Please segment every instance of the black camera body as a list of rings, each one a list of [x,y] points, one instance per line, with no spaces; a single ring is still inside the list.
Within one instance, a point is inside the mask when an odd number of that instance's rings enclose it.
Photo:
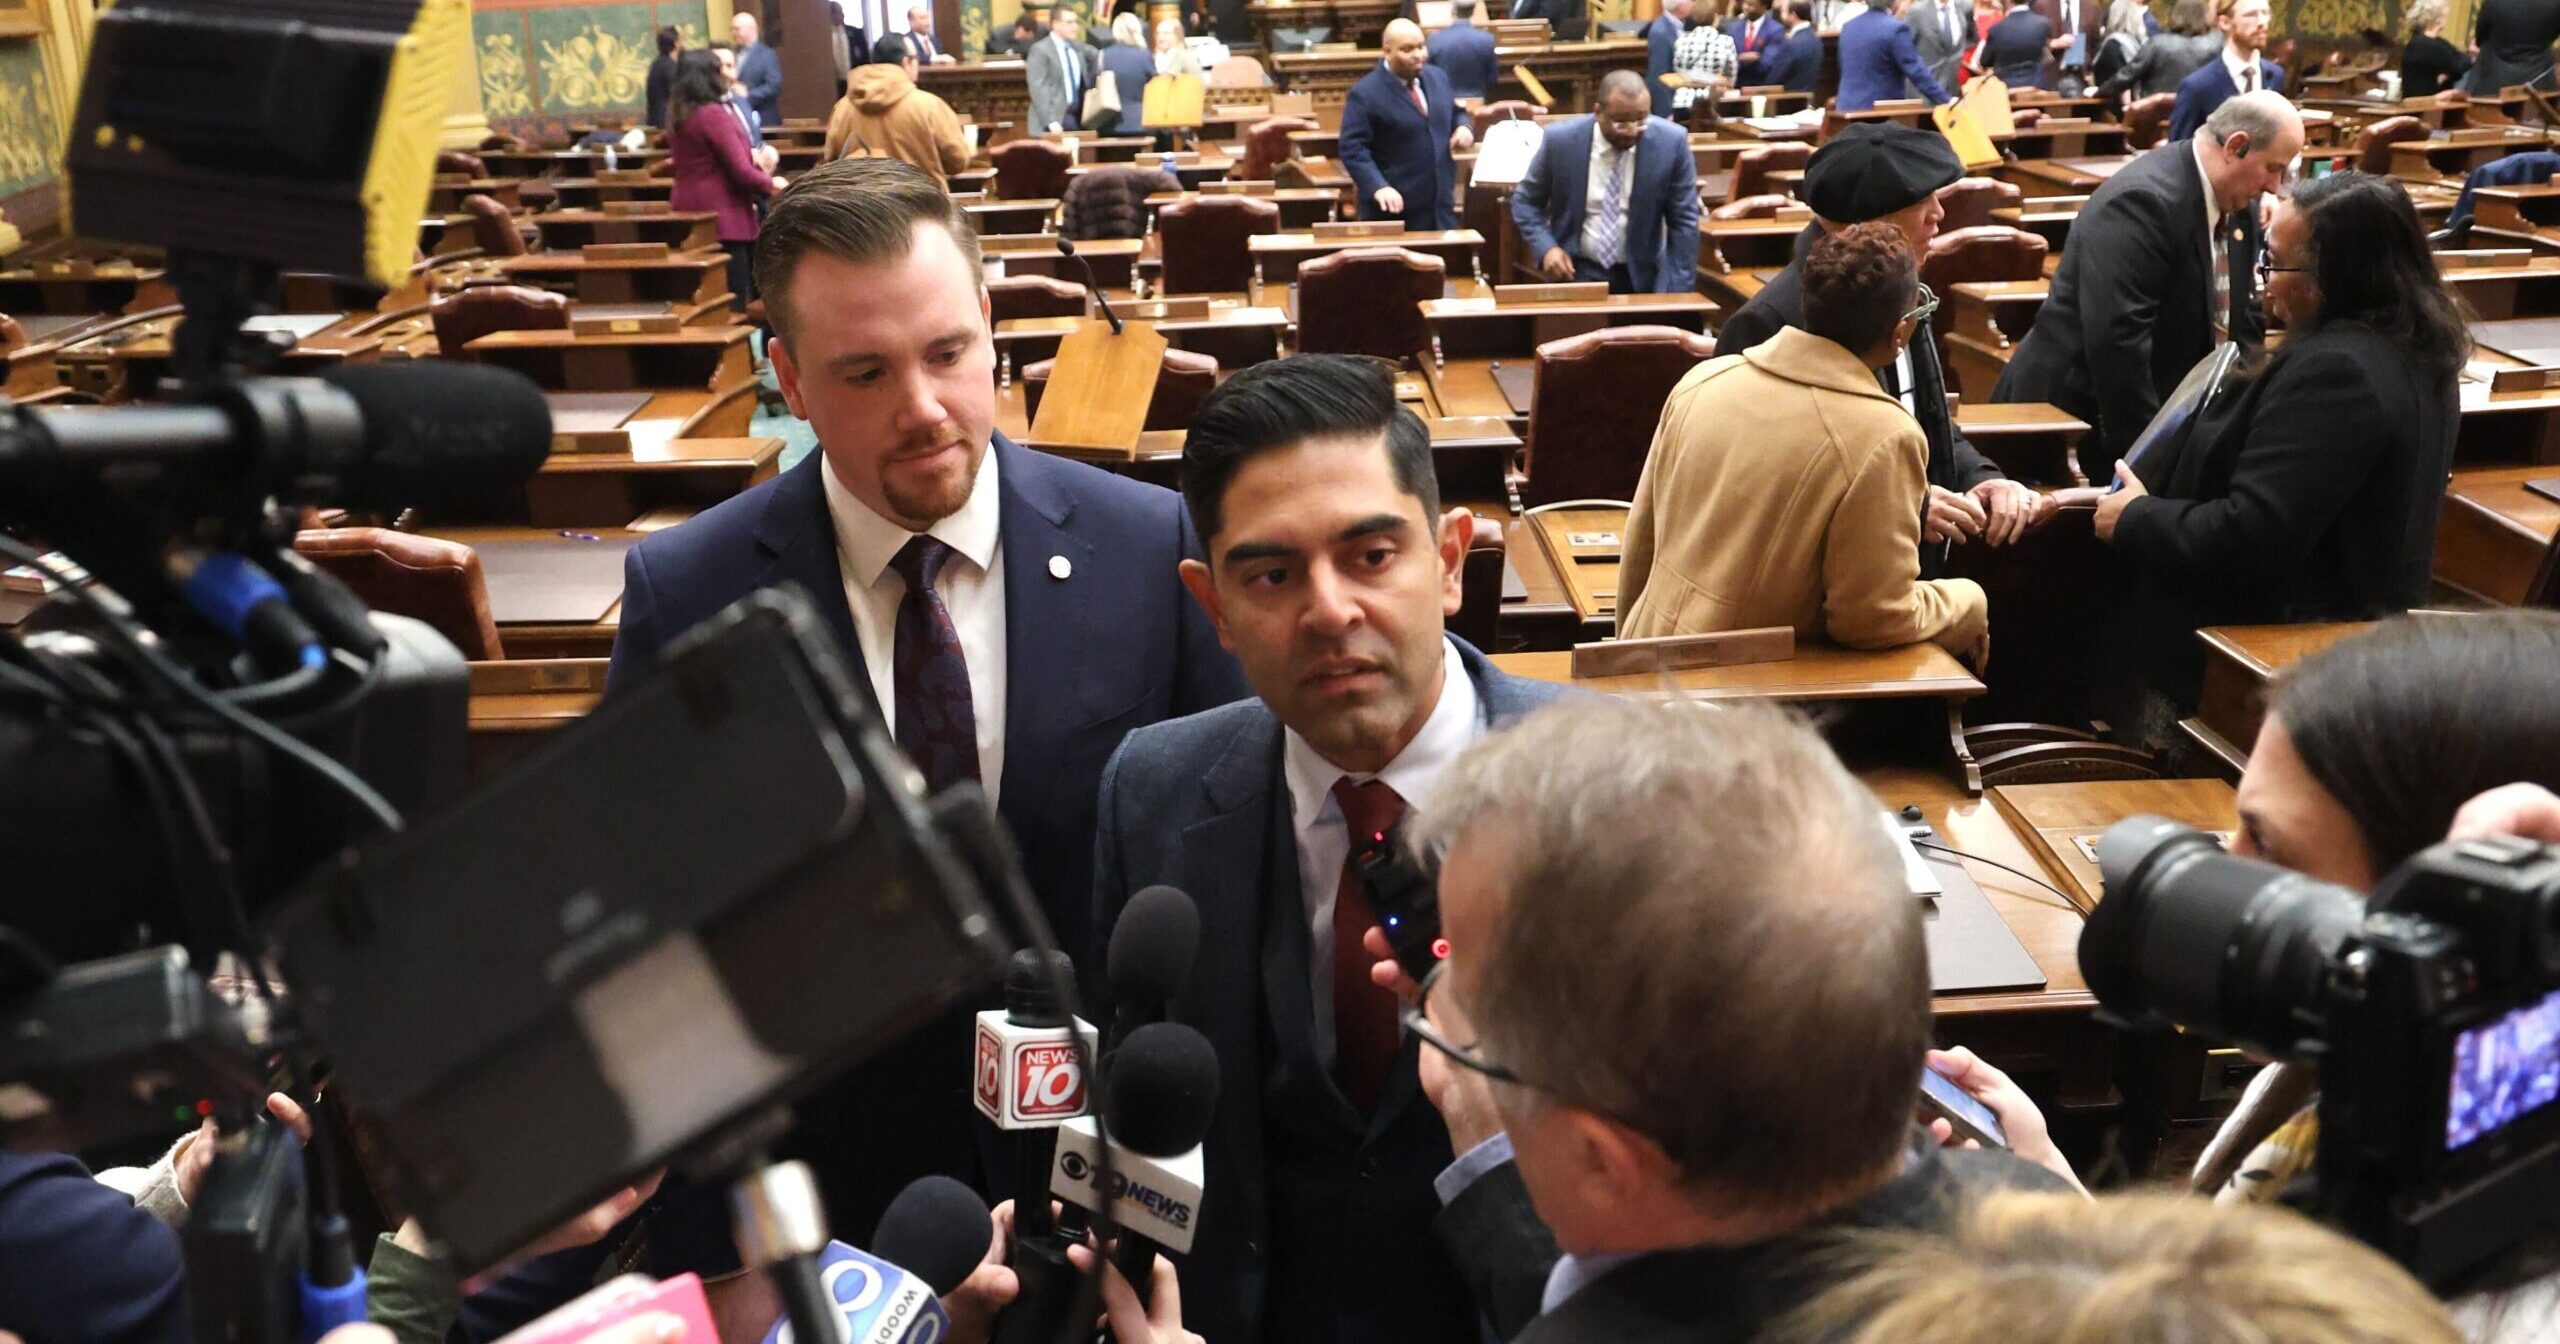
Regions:
[[[2367,896],[2220,850],[2209,837],[2155,817],[2137,817],[2112,828],[2097,844],[2108,891],[2081,936],[2082,969],[2109,1015],[2135,1028],[2177,1025],[2321,1070],[2315,1211],[2441,1288],[2537,1230],[2560,1225],[2560,1090],[2560,848],[2501,838],[2444,843],[2411,858]]]

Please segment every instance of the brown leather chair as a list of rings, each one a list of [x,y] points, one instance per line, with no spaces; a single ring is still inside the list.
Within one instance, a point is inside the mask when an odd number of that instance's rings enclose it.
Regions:
[[[1499,121],[1516,119],[1533,121],[1544,111],[1537,104],[1523,100],[1505,100],[1481,103],[1468,111],[1471,129],[1476,139],[1481,140],[1490,126]]]
[[[1149,402],[1143,430],[1186,430],[1201,403],[1217,385],[1218,365],[1212,356],[1168,347],[1165,353]],[[1033,363],[1022,371],[1026,418],[1035,416],[1056,362],[1054,358]]]
[[[2040,279],[2048,245],[2042,236],[2006,225],[1995,224],[1938,232],[1919,265],[1919,279],[1942,297],[1953,284]]]
[[[546,178],[526,179],[518,185],[518,196],[527,214],[539,213],[555,206],[558,202],[558,189]]]
[[[473,240],[484,254],[493,257],[520,256],[531,251],[516,225],[512,211],[499,200],[484,194],[474,193],[463,197],[459,205],[469,217]]]
[[[1771,193],[1731,200],[1710,210],[1709,217],[1716,220],[1760,218],[1773,218],[1794,201],[1792,197]]]
[[[492,132],[479,143],[478,148],[484,150],[522,150],[528,148],[527,142],[517,136],[503,132]]]
[[[1745,151],[1736,158],[1726,197],[1728,202],[1774,192],[1770,177],[1773,172],[1790,169],[1803,170],[1812,155],[1813,147],[1800,143],[1782,143],[1763,146]]]
[[[2129,150],[2138,151],[2150,149],[2160,143],[2176,101],[2175,91],[2167,91],[2132,100],[2125,107],[2122,120],[2126,130],[2126,142]]]
[[[1494,652],[1506,552],[1503,524],[1500,520],[1471,514],[1473,530],[1463,559],[1461,578],[1462,595],[1460,611],[1446,619],[1445,629],[1483,652]]]
[[[2399,115],[2372,122],[2361,131],[2356,142],[2357,168],[2363,172],[2387,176],[2392,172],[2391,146],[2399,142],[2428,139],[2430,128],[2416,116]]]
[[[991,154],[995,175],[992,194],[999,200],[1034,199],[1055,199],[1063,196],[1069,181],[1068,170],[1076,160],[1063,146],[1038,139],[1021,138],[997,147]]]
[[[1992,213],[1995,209],[2018,206],[2024,193],[2016,185],[1982,177],[1964,177],[1937,193],[1944,214],[1937,228],[1942,233],[1994,223]]]
[[[489,176],[485,163],[478,155],[462,150],[439,150],[435,158],[433,171],[439,175],[459,175],[474,179],[482,179]]]
[[[1279,209],[1275,201],[1243,196],[1195,195],[1159,208],[1156,218],[1162,263],[1158,287],[1165,295],[1249,291],[1254,269],[1248,239],[1279,232]]]
[[[1252,124],[1246,131],[1244,156],[1232,175],[1239,180],[1272,180],[1279,165],[1292,157],[1292,148],[1288,136],[1295,132],[1321,130],[1320,124],[1312,118],[1289,116],[1268,117]]]
[[[1010,276],[987,282],[991,322],[1037,317],[1083,316],[1087,305],[1083,287],[1071,281],[1045,276]]]
[[[1270,73],[1261,61],[1251,56],[1231,55],[1212,66],[1205,76],[1205,84],[1212,90],[1234,92],[1267,89],[1271,86]]]
[[[1297,352],[1359,354],[1397,360],[1414,359],[1430,345],[1420,303],[1443,296],[1446,271],[1442,258],[1396,247],[1350,248],[1300,265],[1297,281]]]
[[[2034,107],[2013,108],[2012,123],[2014,127],[2023,129],[2035,126],[2046,116],[2046,109]]]
[[[453,643],[466,659],[482,662],[506,657],[491,608],[482,566],[474,550],[462,543],[385,529],[364,527],[299,532],[293,549],[345,584],[370,608],[423,621]]]
[[[15,318],[5,314],[0,314],[0,358],[12,354],[23,348],[30,342],[23,327]]]
[[[564,295],[524,286],[489,285],[471,287],[435,298],[430,305],[430,317],[440,356],[451,359],[470,358],[464,351],[471,341],[497,331],[563,329],[571,327],[570,302]]]
[[[1630,326],[1604,329],[1544,344],[1536,351],[1520,500],[1529,507],[1573,499],[1632,500],[1667,396],[1688,371],[1714,354],[1714,338],[1664,326]]]

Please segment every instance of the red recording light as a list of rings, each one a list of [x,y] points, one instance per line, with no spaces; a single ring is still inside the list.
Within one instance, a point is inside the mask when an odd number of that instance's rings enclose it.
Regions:
[[[213,1112],[213,1103],[208,1099],[197,1101],[195,1108],[196,1114],[208,1118]]]
[[[1450,955],[1450,942],[1444,937],[1434,939],[1431,945],[1431,951],[1435,960],[1444,960]]]

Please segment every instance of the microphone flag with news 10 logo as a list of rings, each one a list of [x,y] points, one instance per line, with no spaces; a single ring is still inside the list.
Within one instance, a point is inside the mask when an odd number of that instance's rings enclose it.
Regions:
[[[830,1241],[819,1257],[821,1286],[841,1315],[843,1338],[849,1344],[939,1344],[950,1332],[950,1318],[929,1283],[919,1275],[840,1242]],[[764,1338],[763,1344],[797,1344],[788,1320],[778,1321]]]
[[[1067,1026],[1028,1026],[1013,1022],[1002,1009],[978,1013],[973,1094],[977,1108],[1003,1131],[1053,1127],[1090,1109],[1090,1089]],[[1073,1020],[1073,1030],[1084,1038],[1084,1049],[1088,1059],[1098,1051],[1098,1032],[1081,1018]]]

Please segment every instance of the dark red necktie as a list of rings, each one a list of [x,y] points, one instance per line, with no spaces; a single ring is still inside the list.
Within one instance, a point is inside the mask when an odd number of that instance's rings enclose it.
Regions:
[[[904,545],[890,564],[907,585],[895,618],[894,668],[895,740],[924,776],[929,790],[936,792],[962,780],[980,779],[972,697],[964,653],[952,619],[934,583],[953,550],[941,541],[919,533]]]
[[[1364,1114],[1374,1109],[1399,1047],[1398,1005],[1392,992],[1376,985],[1369,977],[1373,959],[1362,945],[1363,934],[1378,922],[1357,875],[1356,858],[1404,816],[1407,803],[1382,781],[1352,782],[1347,776],[1337,781],[1332,791],[1345,819],[1349,842],[1333,909],[1333,997],[1337,1079],[1345,1093]]]
[[[1424,96],[1419,88],[1418,79],[1409,82],[1409,89],[1418,112],[1422,113],[1427,119],[1428,115],[1427,106]]]

